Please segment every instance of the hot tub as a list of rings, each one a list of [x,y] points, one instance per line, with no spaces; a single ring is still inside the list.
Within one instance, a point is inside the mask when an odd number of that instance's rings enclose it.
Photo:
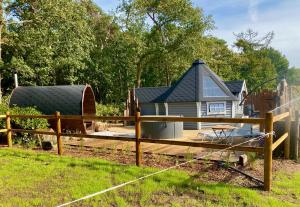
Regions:
[[[183,135],[183,122],[160,122],[151,121],[147,122],[142,122],[142,136],[143,138],[160,139],[172,139],[181,138]]]

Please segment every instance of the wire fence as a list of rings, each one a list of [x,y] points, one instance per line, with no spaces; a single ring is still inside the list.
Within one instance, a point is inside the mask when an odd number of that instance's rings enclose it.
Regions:
[[[270,133],[266,134],[253,138],[241,143],[233,145],[224,149],[219,150],[214,152],[210,152],[205,155],[199,156],[197,157],[182,163],[178,164],[172,166],[158,171],[153,173],[148,174],[138,178],[120,184],[94,193],[63,204],[58,205],[57,207],[61,207],[68,206],[75,203],[94,197],[103,194],[117,189],[125,186],[145,179],[165,172],[179,167],[208,157],[214,154],[224,152],[238,146],[249,143],[249,142],[258,141],[267,137]]]
[[[27,115],[10,115],[9,111],[4,115],[0,115],[0,118],[6,119],[6,129],[0,129],[0,132],[5,132],[7,140],[8,146],[12,147],[13,132],[37,134],[48,134],[52,135],[55,134],[57,138],[58,152],[59,156],[63,154],[63,142],[62,137],[65,136],[81,137],[97,139],[112,140],[126,141],[135,143],[136,166],[142,166],[142,148],[141,143],[149,143],[171,145],[208,148],[219,150],[219,152],[230,150],[250,152],[256,152],[264,155],[264,190],[269,191],[271,190],[272,175],[272,153],[280,144],[284,142],[284,155],[287,160],[290,156],[290,132],[291,114],[288,112],[274,116],[272,112],[268,112],[264,118],[235,118],[213,117],[158,117],[140,116],[140,112],[137,112],[135,116],[129,117],[112,117],[90,116],[76,116],[62,115],[58,112],[54,115],[41,115],[37,116]],[[172,140],[154,139],[142,138],[141,133],[141,123],[150,121],[167,122],[171,121],[176,122],[200,122],[223,123],[236,123],[259,124],[261,133],[263,130],[265,134],[263,147],[244,146],[244,144],[250,142],[251,139],[235,145],[212,143],[189,141],[180,141]],[[61,122],[65,119],[72,120],[114,120],[131,121],[135,122],[135,138],[130,137],[106,136],[79,134],[73,134],[63,133]],[[18,118],[26,119],[28,117],[32,119],[37,118],[51,119],[55,121],[55,132],[46,132],[35,130],[13,129],[11,126],[11,119]],[[273,141],[273,124],[281,120],[286,120],[285,133],[274,142]]]

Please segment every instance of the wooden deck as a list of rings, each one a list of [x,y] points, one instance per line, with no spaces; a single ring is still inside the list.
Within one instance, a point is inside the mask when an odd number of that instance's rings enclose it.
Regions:
[[[199,147],[193,147],[170,145],[163,144],[145,143],[141,143],[143,153],[150,153],[167,155],[174,156],[197,156],[205,152],[209,152],[213,150]],[[97,148],[117,150],[135,151],[135,142],[131,142],[110,140],[106,140],[83,138],[84,139],[74,138],[67,138],[64,140],[64,144],[67,145],[80,147]],[[199,130],[184,130],[183,135],[184,138],[176,139],[176,141],[198,141],[198,142],[202,140],[201,136],[198,136]],[[109,132],[123,133],[134,136],[134,127],[110,127]],[[219,156],[214,156],[215,160],[219,158]],[[240,154],[239,152],[235,154]],[[233,159],[237,159],[236,157]]]

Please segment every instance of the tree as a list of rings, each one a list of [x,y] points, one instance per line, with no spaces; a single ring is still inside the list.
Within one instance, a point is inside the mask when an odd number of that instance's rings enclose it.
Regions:
[[[212,28],[212,22],[210,17],[204,16],[203,11],[199,8],[194,8],[190,0],[169,0],[163,1],[151,0],[147,1],[137,0],[132,1],[124,1],[120,8],[120,21],[125,32],[129,36],[133,39],[136,39],[138,51],[135,63],[137,68],[136,75],[136,86],[140,87],[142,82],[146,85],[155,81],[155,85],[165,84],[170,85],[173,80],[188,67],[197,54],[197,42],[203,38],[205,31]]]
[[[237,64],[239,64],[239,59],[238,55],[228,48],[227,44],[224,40],[216,38],[217,37],[206,37],[201,41],[199,41],[198,52],[197,56],[202,58],[209,66],[214,72],[224,80],[236,80],[241,78],[240,75],[239,71],[235,70]]]
[[[102,10],[90,1],[84,1],[84,5],[88,12],[88,23],[95,38],[94,41],[95,46],[91,51],[89,60],[87,63],[87,69],[83,71],[81,79],[85,80],[85,82],[90,83],[93,87],[97,101],[107,103],[118,103],[123,102],[127,96],[129,89],[133,88],[135,78],[135,69],[134,58],[136,53],[135,48],[135,42],[128,40],[126,33],[121,32],[120,26],[116,22],[116,17],[105,14]]]
[[[274,32],[269,32],[262,37],[259,37],[259,36],[258,32],[253,31],[252,29],[249,29],[245,32],[241,32],[237,34],[235,34],[236,38],[236,41],[235,46],[244,53],[261,50],[269,47],[270,44],[274,36]]]
[[[12,86],[12,69],[17,69],[21,85],[83,84],[88,83],[92,85],[98,102],[121,104],[126,99],[128,90],[134,87],[170,85],[180,77],[195,59],[201,58],[209,65],[212,70],[225,80],[247,79],[247,86],[251,88],[286,71],[288,67],[288,61],[280,52],[269,46],[275,33],[271,32],[259,38],[258,33],[251,30],[237,34],[236,46],[240,52],[235,52],[229,49],[225,41],[206,34],[214,26],[212,18],[204,15],[202,9],[193,6],[191,0],[147,0],[123,0],[115,14],[109,15],[104,12],[91,0],[3,0],[0,5],[4,5],[0,11],[8,12],[0,20],[0,69],[4,76],[3,85],[8,92]],[[263,85],[263,88],[274,88],[276,81]],[[289,77],[297,71],[289,70]]]
[[[287,80],[288,84],[295,85],[300,85],[300,68],[297,68],[294,67],[290,68],[287,72]]]
[[[268,55],[270,54],[269,51],[270,51],[269,46],[274,34],[273,32],[268,33],[259,39],[258,33],[253,31],[249,29],[249,30],[244,33],[243,32],[236,35],[237,40],[235,45],[241,52],[239,55],[240,60],[240,64],[236,65],[236,70],[239,71],[241,77],[245,78],[248,86],[251,90],[257,86],[262,84],[262,86],[256,90],[267,89],[274,89],[276,85],[276,80],[274,79],[277,75],[276,69],[274,65]],[[275,80],[265,83],[265,81],[273,79]]]
[[[284,77],[286,75],[289,68],[289,62],[285,56],[277,50],[271,47],[266,49],[267,56],[271,61],[275,68],[278,75],[282,77]]]
[[[9,67],[14,67],[18,70],[21,77],[20,82],[24,84],[50,85],[59,84],[67,84],[82,83],[78,78],[80,73],[86,67],[85,62],[89,58],[90,50],[94,47],[93,43],[94,37],[88,24],[87,19],[87,10],[80,2],[69,0],[54,0],[44,1],[40,0],[36,1],[30,0],[16,0],[9,5],[10,16],[18,21],[30,21],[30,24],[15,25],[9,26],[10,34],[13,50],[10,55]]]

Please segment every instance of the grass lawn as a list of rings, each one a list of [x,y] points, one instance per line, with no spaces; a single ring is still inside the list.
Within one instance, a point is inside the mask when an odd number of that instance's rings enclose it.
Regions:
[[[28,150],[12,149],[1,148],[0,151],[0,206],[55,206],[107,188],[120,183],[125,182],[130,180],[158,170],[154,168],[140,168],[133,166],[128,166],[97,159],[85,158],[76,158],[65,156],[60,157],[46,153],[36,152]],[[276,174],[272,193],[220,183],[202,183],[197,180],[197,176],[186,173],[188,172],[177,170],[172,170],[99,196],[80,202],[72,206],[177,206],[184,206],[188,207],[195,206],[300,206],[300,171],[289,175],[282,172]]]

